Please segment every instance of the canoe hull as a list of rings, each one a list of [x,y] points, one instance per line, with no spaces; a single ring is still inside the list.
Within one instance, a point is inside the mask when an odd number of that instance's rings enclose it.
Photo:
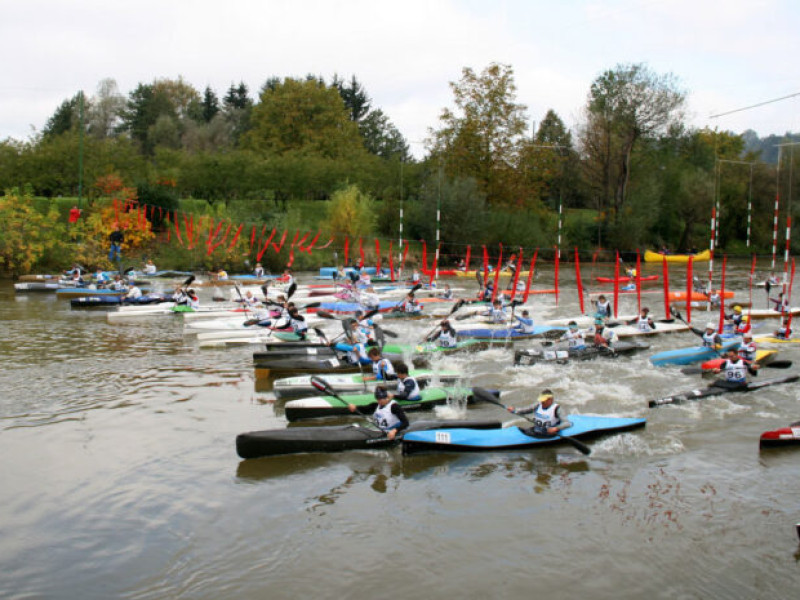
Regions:
[[[727,393],[741,393],[753,391],[764,387],[797,381],[800,377],[800,375],[790,375],[785,377],[765,380],[757,382],[751,382],[746,385],[739,388],[726,388],[713,386],[692,390],[671,396],[649,401],[648,406],[652,408],[669,404],[680,404],[687,401],[698,400],[708,397],[720,395]]]
[[[559,436],[540,438],[529,436],[519,427],[508,427],[498,430],[480,430],[470,429],[430,430],[409,433],[403,439],[403,453],[408,454],[423,452],[465,452],[511,450],[530,450],[553,444],[568,443]],[[642,427],[647,423],[645,418],[622,418],[581,415],[569,415],[572,426],[562,431],[564,435],[582,439],[606,434],[622,432]]]
[[[672,263],[688,263],[689,257],[693,258],[693,262],[700,262],[709,261],[711,256],[710,250],[708,249],[694,255],[680,254],[671,254],[665,255],[648,250],[646,250],[644,258],[645,262],[656,263],[661,263],[666,257],[666,261]]]

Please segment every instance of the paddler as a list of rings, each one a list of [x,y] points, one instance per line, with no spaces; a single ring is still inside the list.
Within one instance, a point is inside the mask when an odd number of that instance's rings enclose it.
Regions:
[[[362,267],[357,284],[358,287],[368,288],[372,286],[371,278],[369,274],[366,269]]]
[[[702,338],[704,347],[714,348],[722,344],[723,342],[722,338],[717,331],[717,326],[714,322],[708,321],[705,328],[706,329],[702,330],[690,326],[691,331]]]
[[[487,316],[491,318],[492,323],[505,323],[507,319],[507,316],[502,304],[501,300],[497,299],[492,303],[492,308],[482,314],[482,316]]]
[[[600,295],[595,302],[596,312],[604,319],[611,318],[612,314],[612,308],[610,303],[607,299],[605,295]]]
[[[613,329],[607,326],[602,318],[598,317],[595,320],[593,342],[595,347],[602,347],[611,349],[613,344],[619,339]]]
[[[404,312],[408,314],[419,314],[422,310],[421,306],[414,296],[413,292],[410,292],[406,297],[402,303],[401,307]]]
[[[415,379],[409,375],[409,370],[407,365],[403,362],[399,362],[395,365],[395,369],[398,381],[397,392],[391,395],[394,398],[400,400],[417,401],[421,399],[420,387]]]
[[[782,318],[781,325],[777,331],[775,331],[774,336],[780,339],[787,339],[791,338],[792,330],[789,325],[789,318]]]
[[[449,284],[445,284],[443,290],[441,294],[441,298],[446,299],[453,299],[453,292],[451,289]]]
[[[186,293],[188,306],[195,310],[200,309],[200,301],[198,295],[194,289],[188,289]]]
[[[577,351],[584,350],[586,347],[583,332],[578,327],[576,321],[570,321],[568,325],[568,329],[562,336],[560,340],[568,342],[568,351]]]
[[[756,359],[757,351],[757,347],[753,339],[752,333],[748,331],[743,336],[743,340],[738,349],[738,354],[745,360],[749,362],[754,362]]]
[[[125,296],[125,300],[134,300],[138,299],[142,297],[142,293],[141,289],[134,284],[129,287],[128,291]]]
[[[522,432],[533,437],[555,436],[558,432],[573,425],[566,419],[566,415],[561,410],[561,406],[554,402],[554,397],[553,392],[549,389],[544,389],[538,397],[536,404],[528,408],[516,409],[512,406],[507,407],[510,413],[522,415],[533,413],[534,426],[529,428],[519,428]]]
[[[731,349],[727,354],[726,359],[720,367],[712,371],[717,374],[724,372],[724,379],[718,379],[712,385],[716,387],[733,388],[739,388],[747,385],[747,374],[757,375],[759,365],[755,363],[748,363],[738,354],[736,350]]]
[[[375,292],[374,287],[369,286],[358,294],[360,308],[365,312],[369,312],[380,307],[380,297]]]
[[[156,266],[151,259],[148,259],[144,267],[143,271],[145,275],[149,275],[151,276],[156,274],[157,270]]]
[[[373,375],[365,375],[363,379],[368,380],[387,381],[396,380],[397,376],[394,367],[389,359],[382,357],[381,349],[376,346],[372,346],[367,354],[372,363]]]
[[[292,328],[293,333],[299,336],[300,340],[306,340],[308,328],[308,326],[303,316],[301,315],[296,307],[293,306],[289,311],[289,324]]]
[[[281,278],[284,283],[286,289],[288,290],[290,286],[295,283],[291,268],[287,267],[284,271],[282,278]]]
[[[453,348],[457,346],[458,340],[458,335],[449,320],[445,319],[440,324],[440,330],[433,333],[430,339],[435,339],[437,346],[444,348]]]
[[[515,314],[514,319],[518,322],[511,328],[524,334],[531,334],[535,332],[534,322],[532,318],[531,319],[528,310],[523,310],[521,316]]]
[[[649,332],[656,329],[656,325],[649,313],[649,307],[642,307],[639,316],[636,317],[627,322],[628,325],[635,325],[638,330],[644,332]]]
[[[408,419],[402,408],[388,392],[386,387],[382,386],[375,387],[374,396],[378,404],[378,406],[373,414],[373,420],[377,427],[386,433],[388,439],[394,440],[398,433],[405,429],[410,425]],[[357,412],[357,406],[349,403],[348,408],[351,413]]]

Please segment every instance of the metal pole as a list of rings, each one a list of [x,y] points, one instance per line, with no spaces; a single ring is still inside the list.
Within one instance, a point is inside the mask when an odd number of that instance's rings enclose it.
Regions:
[[[748,195],[747,216],[747,236],[746,245],[748,249],[751,245],[751,233],[752,211],[752,198],[753,176],[753,168],[755,164],[751,163],[750,168],[750,172],[749,191]]]
[[[562,236],[562,198],[560,193],[559,199],[558,220],[557,252],[558,258],[560,258],[560,251]]]
[[[441,166],[440,165],[439,174],[439,187],[437,199],[436,224],[436,246],[434,263],[435,265],[434,280],[438,280],[439,262],[440,231],[441,197],[442,173]]]
[[[781,154],[782,148],[779,147],[778,160],[776,171],[776,193],[774,209],[773,226],[773,239],[772,254],[771,269],[774,271],[775,267],[777,250],[778,224],[779,208],[780,204],[779,200],[780,196],[779,188],[780,176],[780,170]]]
[[[82,89],[79,93],[79,156],[78,179],[78,208],[82,209],[82,191],[83,169],[83,156],[84,134],[84,95]]]
[[[403,250],[403,163],[401,159],[400,166],[400,198],[399,221],[399,241],[398,264],[402,264],[399,262],[402,260]]]

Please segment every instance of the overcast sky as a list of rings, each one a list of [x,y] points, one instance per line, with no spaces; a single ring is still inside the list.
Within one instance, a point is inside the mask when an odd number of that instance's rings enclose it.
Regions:
[[[571,128],[578,124],[591,81],[619,63],[645,63],[658,74],[673,73],[687,92],[690,124],[740,132],[750,128],[762,136],[800,130],[800,96],[713,120],[712,115],[800,92],[800,3],[796,0],[433,0],[393,2],[378,0],[279,1],[275,0],[0,0],[0,39],[4,45],[0,65],[0,138],[27,138],[35,127],[39,131],[60,103],[82,89],[91,97],[101,79],[114,78],[125,96],[139,83],[181,76],[201,91],[209,84],[221,97],[232,82],[245,81],[254,96],[267,78],[319,74],[328,82],[334,73],[346,79],[355,74],[377,106],[384,110],[410,143],[414,154],[421,157],[428,127],[436,127],[441,109],[453,104],[448,82],[457,81],[465,65],[479,72],[491,62],[509,63],[515,72],[519,102],[527,106],[529,119],[537,122],[552,107]]]

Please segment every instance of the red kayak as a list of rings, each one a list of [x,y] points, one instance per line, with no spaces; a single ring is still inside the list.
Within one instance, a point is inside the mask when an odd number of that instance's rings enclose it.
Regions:
[[[780,447],[785,446],[800,445],[800,422],[796,422],[787,427],[782,428],[772,431],[768,431],[761,434],[760,439],[760,447]]]
[[[616,279],[617,283],[630,283],[636,281],[636,277],[620,277]],[[596,280],[601,283],[615,283],[615,278],[606,277],[596,277]],[[653,275],[647,276],[640,277],[640,281],[644,282],[647,281],[654,281],[658,280],[659,276],[657,275]]]

